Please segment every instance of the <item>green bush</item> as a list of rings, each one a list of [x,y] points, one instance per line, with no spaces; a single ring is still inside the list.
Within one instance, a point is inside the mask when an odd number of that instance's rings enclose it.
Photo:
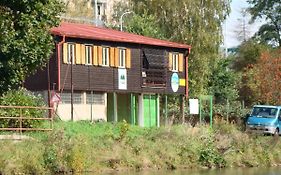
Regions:
[[[0,105],[7,106],[33,106],[38,107],[45,106],[43,100],[40,96],[37,96],[30,92],[25,89],[22,88],[18,90],[14,90],[6,92],[1,98],[0,96]],[[21,114],[23,116],[21,117],[30,118],[39,118],[44,117],[44,116],[47,111],[36,109],[29,109],[9,108],[0,108],[0,116],[3,117],[20,117]],[[12,128],[16,128],[20,126],[20,121],[17,119],[0,119],[0,127],[5,128],[9,127]],[[34,128],[39,126],[42,122],[39,120],[34,120],[24,119],[22,122],[22,127],[27,128]]]

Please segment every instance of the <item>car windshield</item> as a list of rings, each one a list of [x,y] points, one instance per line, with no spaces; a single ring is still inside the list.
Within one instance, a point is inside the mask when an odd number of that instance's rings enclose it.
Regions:
[[[260,117],[273,118],[275,117],[277,112],[277,108],[263,107],[254,107],[253,112],[252,110],[252,115]]]

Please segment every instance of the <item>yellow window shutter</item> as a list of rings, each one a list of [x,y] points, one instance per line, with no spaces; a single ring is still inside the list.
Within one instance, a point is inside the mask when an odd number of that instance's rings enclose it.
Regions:
[[[114,51],[114,47],[110,47],[110,66],[115,67],[115,63],[114,54],[115,54]]]
[[[118,67],[119,65],[119,48],[115,48],[115,66]]]
[[[172,66],[173,62],[172,64],[173,60],[173,58],[172,60],[173,55],[170,51],[169,54],[169,58],[168,69],[171,70],[172,70]]]
[[[81,62],[82,64],[86,64],[85,57],[85,53],[86,55],[85,50],[85,45],[83,44],[81,44]]]
[[[131,50],[130,49],[126,49],[126,68],[131,68]]]
[[[68,43],[63,43],[63,63],[68,63]]]
[[[103,57],[102,52],[102,47],[100,46],[98,46],[98,65],[102,65],[102,55]]]
[[[183,68],[184,64],[183,65],[184,58],[183,60],[183,55],[181,52],[179,55],[179,72],[183,72]]]
[[[97,66],[98,64],[98,47],[97,46],[93,46],[93,65]]]
[[[75,57],[74,62],[77,64],[81,64],[81,44],[75,44]]]

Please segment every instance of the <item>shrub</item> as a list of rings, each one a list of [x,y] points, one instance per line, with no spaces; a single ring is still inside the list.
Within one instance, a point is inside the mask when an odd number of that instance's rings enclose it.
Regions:
[[[0,104],[6,106],[45,106],[43,100],[40,96],[37,96],[30,92],[25,89],[22,88],[18,90],[12,90],[7,92],[1,97],[0,98]],[[43,117],[46,111],[35,109],[27,109],[5,108],[1,108],[0,111],[0,116],[5,117],[20,117],[20,114],[21,115],[26,118],[36,118]],[[20,126],[20,121],[17,119],[0,119],[0,127],[5,128],[9,127],[13,127],[16,128]],[[26,128],[30,128],[37,127],[41,124],[41,120],[32,120],[24,119],[22,122],[22,127]]]

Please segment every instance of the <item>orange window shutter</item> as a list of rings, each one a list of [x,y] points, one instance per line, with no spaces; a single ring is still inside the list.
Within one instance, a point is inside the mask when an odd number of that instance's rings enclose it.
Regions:
[[[115,47],[110,47],[110,66],[115,67],[115,60],[114,53],[115,55],[114,48]]]
[[[98,47],[97,46],[93,46],[93,65],[97,66],[98,64]]]
[[[173,59],[173,55],[170,51],[169,53],[169,58],[168,69],[171,70],[172,70]]]
[[[103,57],[102,51],[102,47],[100,46],[98,46],[98,65],[102,65],[102,55]]]
[[[183,54],[179,54],[179,72],[183,72],[183,65],[184,67],[183,60],[184,62]]]
[[[81,44],[75,44],[75,59],[74,60],[76,61],[73,61],[77,64],[81,64]]]
[[[126,68],[131,68],[131,49],[126,49]]]
[[[63,63],[68,63],[68,43],[63,43]]]
[[[82,64],[86,64],[85,57],[86,59],[85,55],[86,55],[85,49],[85,45],[83,44],[81,44],[81,62]]]
[[[119,65],[119,48],[115,48],[115,66],[118,67]]]

